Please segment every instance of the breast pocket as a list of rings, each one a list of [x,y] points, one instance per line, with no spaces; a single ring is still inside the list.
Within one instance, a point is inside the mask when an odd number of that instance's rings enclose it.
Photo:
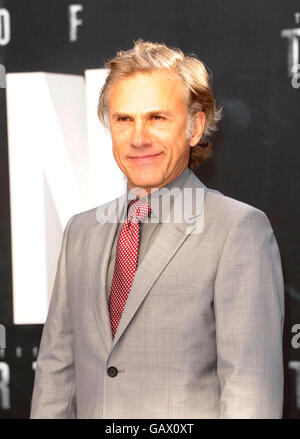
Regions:
[[[152,296],[165,296],[180,295],[184,296],[191,295],[200,295],[204,293],[207,288],[207,283],[200,281],[197,285],[195,282],[191,282],[187,281],[186,283],[182,282],[177,282],[171,279],[169,281],[165,281],[158,280],[153,286],[150,292]]]

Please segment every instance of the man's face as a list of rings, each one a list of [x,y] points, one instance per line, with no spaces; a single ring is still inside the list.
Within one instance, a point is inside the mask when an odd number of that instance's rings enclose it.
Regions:
[[[188,119],[188,113],[184,85],[179,77],[162,72],[155,71],[148,73],[138,73],[116,82],[112,87],[109,97],[109,119],[111,130],[114,156],[118,165],[127,178],[130,190],[136,187],[144,188],[149,194],[152,187],[159,188],[164,186],[176,178],[188,165],[190,149],[190,143],[186,137],[186,130]]]

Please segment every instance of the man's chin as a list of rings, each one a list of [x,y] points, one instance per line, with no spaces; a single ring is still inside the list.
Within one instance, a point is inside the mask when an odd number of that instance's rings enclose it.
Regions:
[[[139,190],[145,191],[148,193],[153,192],[153,191],[158,189],[162,185],[160,181],[158,179],[152,178],[154,179],[138,179],[132,182],[131,183],[130,188],[135,192]]]

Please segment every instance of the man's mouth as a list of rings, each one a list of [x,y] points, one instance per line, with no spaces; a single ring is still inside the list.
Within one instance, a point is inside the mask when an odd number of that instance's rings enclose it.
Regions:
[[[160,156],[162,155],[162,153],[158,153],[156,154],[139,156],[135,156],[129,157],[131,161],[137,164],[141,164],[150,163],[155,160]]]

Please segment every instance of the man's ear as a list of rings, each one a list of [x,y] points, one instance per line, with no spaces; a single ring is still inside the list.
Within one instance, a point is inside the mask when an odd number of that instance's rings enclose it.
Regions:
[[[205,125],[206,117],[205,112],[201,111],[200,111],[193,115],[194,121],[194,129],[191,137],[189,142],[190,146],[191,147],[192,147],[196,146],[199,142],[203,134]]]

